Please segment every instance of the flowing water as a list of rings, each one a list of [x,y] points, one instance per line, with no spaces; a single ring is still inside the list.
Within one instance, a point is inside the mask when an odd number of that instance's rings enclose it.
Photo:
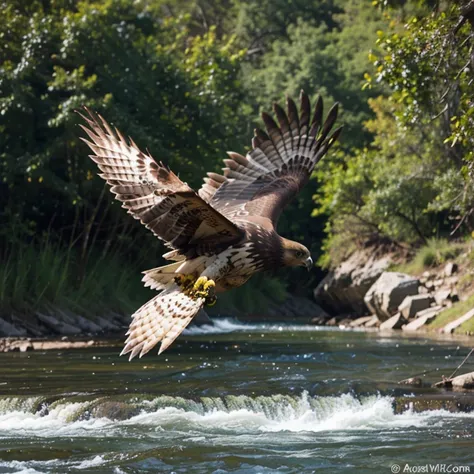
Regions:
[[[222,319],[216,326],[190,329],[162,356],[151,355],[129,363],[124,357],[118,357],[119,347],[78,350],[0,354],[0,473],[201,473],[294,473],[320,471],[333,472],[398,472],[394,464],[400,465],[400,472],[474,472],[473,413],[453,413],[440,409],[418,413],[411,409],[395,410],[395,402],[400,395],[414,396],[434,390],[397,385],[397,381],[427,370],[433,371],[426,378],[432,381],[450,373],[467,353],[468,342],[454,339],[434,341],[423,337],[410,338],[306,326],[242,325]],[[438,471],[408,470],[429,464]]]

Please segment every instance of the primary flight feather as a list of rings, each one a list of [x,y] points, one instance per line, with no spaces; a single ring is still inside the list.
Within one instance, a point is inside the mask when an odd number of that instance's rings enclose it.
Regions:
[[[311,269],[312,261],[308,249],[302,245],[279,236],[275,229],[282,210],[306,184],[315,166],[339,136],[341,127],[330,133],[337,118],[337,104],[332,108],[323,123],[323,103],[319,97],[312,114],[308,96],[301,91],[299,113],[294,100],[287,98],[287,113],[277,104],[273,105],[277,123],[268,113],[261,114],[267,131],[256,129],[251,151],[245,156],[232,152],[228,153],[223,174],[208,173],[198,194],[175,175],[167,166],[141,151],[133,141],[125,139],[117,129],[113,129],[102,117],[86,109],[85,125],[81,125],[88,137],[82,139],[92,150],[91,159],[96,162],[101,172],[100,176],[107,181],[116,197],[134,218],[141,222],[172,249],[163,256],[174,263],[144,272],[144,285],[161,292],[134,313],[122,354],[130,353],[130,360],[137,355],[142,356],[161,341],[159,353],[163,352],[186,327],[203,306],[215,302],[215,294],[243,285],[256,272],[276,269],[283,266],[304,266]]]

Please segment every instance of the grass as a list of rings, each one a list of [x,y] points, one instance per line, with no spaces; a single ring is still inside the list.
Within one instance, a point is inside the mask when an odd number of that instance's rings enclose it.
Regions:
[[[427,244],[419,249],[418,250],[415,256],[410,262],[403,264],[394,266],[392,270],[417,275],[428,269],[436,267],[454,259],[466,249],[466,243],[450,242],[445,239],[430,239]]]
[[[47,239],[29,244],[19,240],[5,247],[3,263],[0,267],[0,313],[28,313],[50,307],[63,308],[89,315],[112,311],[120,313],[130,312],[152,295],[150,291],[143,288],[141,281],[140,269],[128,259],[111,253],[104,255],[93,251],[83,269],[78,250],[69,247],[60,242],[54,242]]]
[[[461,317],[470,310],[474,308],[474,295],[471,295],[470,297],[463,301],[457,303],[441,312],[428,327],[431,330],[436,330],[442,328],[447,324]],[[457,333],[474,332],[474,318],[472,318],[463,324],[454,331]]]
[[[37,311],[48,311],[52,308],[68,310],[92,319],[97,315],[114,313],[131,314],[145,302],[153,297],[156,293],[144,287],[141,281],[142,271],[162,264],[156,251],[160,249],[159,244],[153,249],[146,245],[134,249],[135,255],[125,255],[116,251],[103,252],[103,248],[92,249],[86,265],[81,264],[80,249],[71,248],[63,242],[45,239],[28,244],[23,240],[17,238],[2,249],[3,256],[0,268],[0,317],[15,314],[21,317],[33,314]],[[254,313],[264,311],[270,302],[278,302],[283,300],[287,294],[285,284],[280,280],[263,275],[258,275],[240,288],[219,296],[217,309],[221,314],[233,309],[241,312]]]

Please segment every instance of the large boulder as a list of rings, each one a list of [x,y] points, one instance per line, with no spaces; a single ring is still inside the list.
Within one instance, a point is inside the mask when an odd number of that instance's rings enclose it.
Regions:
[[[352,256],[337,267],[326,276],[319,284],[314,291],[314,297],[316,302],[332,314],[344,314],[351,313],[356,315],[363,316],[367,313],[363,299],[365,294],[372,285],[388,267],[391,263],[391,259],[390,255],[386,255],[381,258],[363,251],[356,251]]]
[[[370,311],[378,317],[380,321],[384,321],[388,319],[398,311],[398,307],[407,296],[413,296],[418,294],[418,288],[420,284],[419,279],[406,274],[395,272],[384,272],[369,289],[364,297],[364,301]]]

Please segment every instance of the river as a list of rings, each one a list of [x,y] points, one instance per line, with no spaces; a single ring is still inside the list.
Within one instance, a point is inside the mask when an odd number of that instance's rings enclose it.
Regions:
[[[227,473],[374,472],[424,472],[405,469],[426,465],[451,466],[451,472],[474,472],[473,413],[452,413],[442,409],[419,412],[410,409],[400,412],[394,408],[394,400],[401,395],[410,397],[434,390],[398,385],[398,381],[429,369],[427,380],[434,381],[451,372],[468,352],[468,341],[455,339],[436,340],[419,337],[386,336],[379,333],[334,330],[309,326],[261,325],[241,324],[228,320],[220,320],[216,327],[190,328],[171,348],[159,357],[152,354],[131,362],[118,355],[120,347],[0,354],[0,473],[197,473]]]

